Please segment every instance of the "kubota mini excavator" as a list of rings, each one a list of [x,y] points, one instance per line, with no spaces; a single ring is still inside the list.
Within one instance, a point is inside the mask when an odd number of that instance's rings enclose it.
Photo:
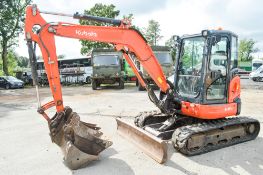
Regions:
[[[150,47],[140,32],[130,27],[129,21],[77,14],[71,15],[39,11],[35,4],[26,8],[25,32],[34,82],[36,86],[39,105],[38,111],[47,120],[50,131],[51,140],[61,147],[64,157],[65,164],[72,169],[77,169],[98,158],[98,154],[111,145],[111,141],[100,139],[101,133],[96,125],[80,121],[80,117],[69,107],[64,107],[63,103],[55,43],[55,36],[110,43],[114,46],[117,51],[122,51],[125,58],[130,65],[143,87],[147,90],[150,100],[159,108],[160,112],[142,112],[135,119],[135,126],[121,120],[117,119],[119,133],[132,140],[150,156],[160,163],[164,162],[167,154],[165,140],[171,139],[175,148],[186,155],[195,155],[210,151],[256,138],[261,127],[257,120],[245,117],[226,117],[239,115],[241,109],[240,88],[240,79],[237,75],[237,35],[231,32],[222,30],[204,30],[201,34],[179,37],[174,37],[177,48],[177,59],[174,80],[174,84],[165,78],[160,65]],[[38,91],[36,69],[34,65],[36,61],[35,49],[36,43],[40,47],[50,88],[53,96],[53,101],[41,106]],[[41,13],[56,15],[68,16],[77,19],[94,21],[113,24],[111,26],[85,26],[61,22],[55,23],[47,22],[42,18]],[[158,98],[150,86],[146,83],[131,58],[133,54],[160,88],[160,94]],[[57,113],[50,119],[45,111],[55,105]]]

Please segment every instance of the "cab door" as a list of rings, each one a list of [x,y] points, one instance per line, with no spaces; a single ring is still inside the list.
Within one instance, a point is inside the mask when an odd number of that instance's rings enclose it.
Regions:
[[[182,43],[180,56],[177,62],[177,66],[176,81],[175,79],[176,85],[176,90],[178,95],[182,100],[191,102],[196,103],[200,103],[200,101],[202,93],[201,89],[203,83],[202,82],[203,63],[204,57],[205,38],[201,36],[196,36],[198,37],[183,38]]]
[[[204,95],[204,103],[209,104],[215,104],[226,103],[227,101],[227,89],[228,89],[227,85],[229,80],[228,75],[229,77],[229,71],[230,49],[230,40],[228,36],[227,35],[223,36],[218,35],[220,36],[211,36],[208,38],[210,41],[210,46],[208,50],[208,58],[207,62],[205,78],[204,83],[205,94]]]
[[[240,91],[240,78],[238,75],[238,67],[237,69],[238,63],[238,53],[237,36],[232,35],[231,38],[231,58],[229,62],[229,71],[228,90],[228,103],[230,103],[234,102],[238,104],[238,112],[236,113],[240,113],[241,108]]]

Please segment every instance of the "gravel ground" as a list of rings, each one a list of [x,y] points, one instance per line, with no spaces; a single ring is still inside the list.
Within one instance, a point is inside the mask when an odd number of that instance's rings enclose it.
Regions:
[[[263,174],[263,132],[261,131],[258,138],[252,141],[193,157],[187,157],[175,151],[169,143],[168,160],[164,165],[158,164],[133,145],[116,134],[116,123],[114,118],[118,116],[124,116],[131,120],[140,111],[156,109],[154,105],[149,101],[145,92],[138,92],[136,88],[131,85],[127,85],[124,90],[106,88],[96,91],[92,91],[90,87],[63,87],[65,105],[71,106],[81,117],[83,121],[96,123],[101,127],[105,137],[113,141],[114,145],[100,154],[100,160],[91,163],[88,167],[74,171],[71,171],[62,164],[62,155],[59,148],[54,144],[52,144],[48,133],[47,123],[36,111],[37,106],[34,88],[30,88],[13,90],[0,90],[0,174],[88,174],[112,174],[116,175],[131,174],[191,174],[203,174],[207,175],[216,174],[234,174],[232,175],[245,174],[259,175]],[[242,96],[242,115],[251,116],[263,122],[263,110],[262,105],[263,91],[260,90],[263,84],[258,83],[254,86],[250,80],[242,80],[243,87]],[[51,100],[48,88],[40,88],[43,103]],[[54,114],[54,108],[49,114]]]

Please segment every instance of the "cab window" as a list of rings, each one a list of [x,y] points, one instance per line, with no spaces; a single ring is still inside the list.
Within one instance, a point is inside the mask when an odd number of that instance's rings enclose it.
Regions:
[[[232,69],[237,68],[238,56],[237,37],[233,36],[232,36],[231,51],[231,62],[230,67],[231,65],[230,69]]]
[[[220,41],[213,45],[211,49],[211,56],[209,62],[209,67],[208,67],[211,74],[211,76],[208,76],[206,80],[206,84],[208,85],[206,94],[208,100],[212,100],[223,99],[226,97],[226,84],[227,64],[227,59],[228,55],[227,51],[228,51],[227,47],[228,39],[227,37],[222,37]]]
[[[178,72],[178,79],[177,88],[180,95],[185,96],[195,97],[199,94],[200,90],[200,86],[202,67],[202,62],[204,57],[203,54],[205,42],[205,38],[201,37],[195,37],[191,38],[187,38],[183,40],[181,55],[182,55],[179,61]]]

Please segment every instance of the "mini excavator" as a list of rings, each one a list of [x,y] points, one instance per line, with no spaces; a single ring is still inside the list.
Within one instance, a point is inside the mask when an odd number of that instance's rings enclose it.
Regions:
[[[229,31],[223,30],[204,30],[199,34],[194,35],[174,36],[174,44],[177,49],[177,55],[174,75],[172,79],[167,80],[151,48],[141,33],[137,30],[131,27],[130,21],[93,16],[76,13],[73,15],[42,11],[38,9],[36,5],[31,5],[26,8],[25,33],[34,82],[36,87],[39,106],[38,111],[48,122],[51,140],[61,148],[64,155],[64,163],[71,169],[77,169],[86,165],[91,161],[98,159],[98,154],[113,144],[110,140],[101,139],[102,133],[97,125],[81,121],[79,115],[69,107],[64,107],[56,51],[55,36],[108,43],[112,44],[117,51],[121,51],[137,77],[140,83],[147,91],[149,98],[159,109],[158,111],[141,112],[135,119],[135,126],[117,117],[117,129],[120,134],[132,141],[146,153],[158,162],[163,163],[167,158],[167,140],[171,140],[174,148],[186,155],[196,155],[255,139],[259,133],[260,125],[257,120],[247,117],[234,117],[240,114],[241,109],[240,88],[240,78],[237,74],[237,35]],[[36,67],[36,56],[35,51],[36,43],[39,47],[43,57],[45,69],[53,99],[50,103],[41,105],[39,98]],[[41,14],[47,14],[65,16],[80,20],[89,20],[110,24],[110,26],[103,26],[81,25],[62,22],[53,23],[45,21]],[[136,58],[152,78],[160,90],[159,96],[153,91],[153,87],[146,82],[134,62],[132,55],[136,55]],[[56,107],[56,113],[51,119],[45,111],[52,107]]]

